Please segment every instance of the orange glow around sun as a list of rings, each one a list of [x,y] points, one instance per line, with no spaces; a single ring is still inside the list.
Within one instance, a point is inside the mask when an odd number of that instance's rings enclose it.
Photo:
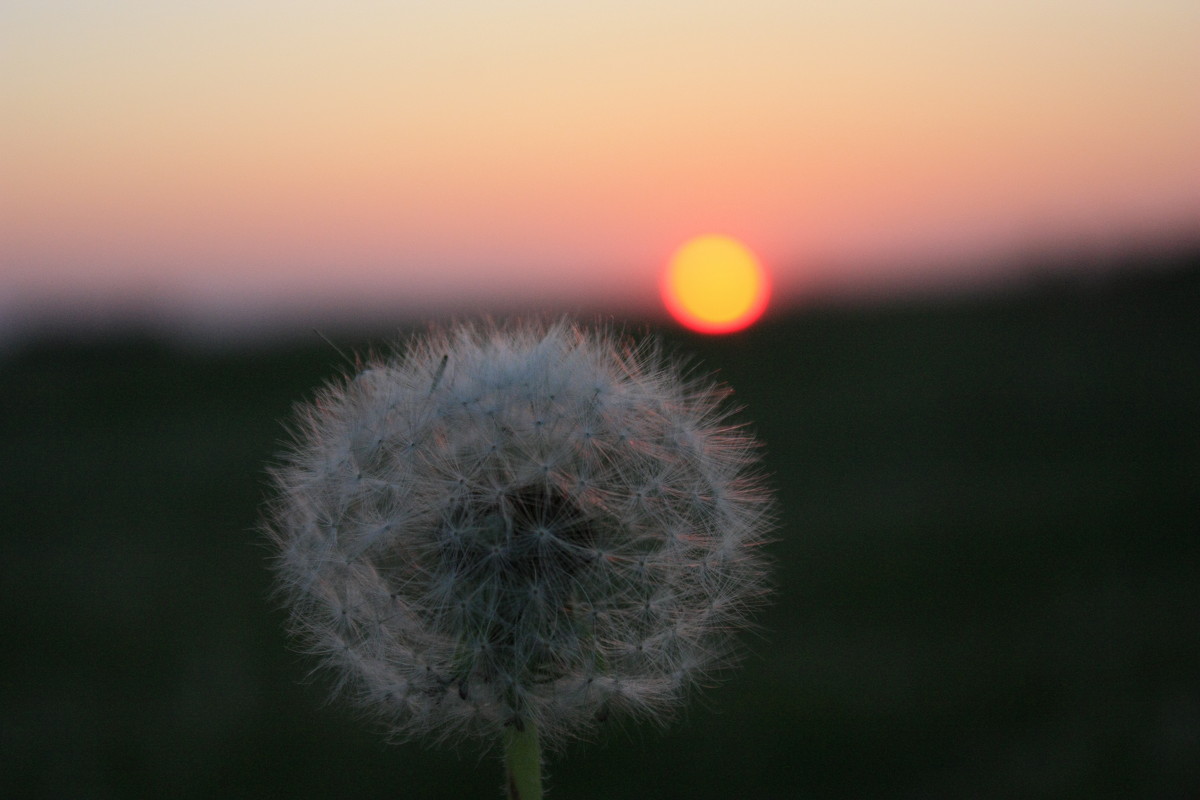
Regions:
[[[767,273],[757,258],[745,245],[730,237],[706,234],[689,240],[672,257],[660,285],[665,305],[678,322],[695,331],[712,334],[727,333],[743,329],[756,321],[766,308],[770,290]]]

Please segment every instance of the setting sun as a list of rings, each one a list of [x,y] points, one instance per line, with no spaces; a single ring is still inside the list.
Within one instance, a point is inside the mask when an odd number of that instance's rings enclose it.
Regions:
[[[765,310],[769,294],[769,283],[766,272],[757,258],[746,246],[732,238],[716,235],[705,235],[688,240],[672,257],[662,280],[662,295],[667,308],[680,323],[696,331],[706,333],[726,333],[742,329],[753,323]]]

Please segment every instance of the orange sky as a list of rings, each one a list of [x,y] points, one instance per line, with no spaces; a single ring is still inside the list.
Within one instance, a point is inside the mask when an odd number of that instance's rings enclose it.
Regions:
[[[405,309],[482,304],[514,296],[549,305],[585,302],[632,310],[656,305],[658,270],[685,237],[706,232],[730,233],[749,243],[773,270],[781,298],[838,278],[830,264],[884,279],[916,256],[959,254],[964,272],[975,255],[1040,242],[1134,235],[1200,220],[1200,7],[1194,0],[944,2],[747,2],[711,8],[666,0],[593,4],[539,2],[426,4],[301,2],[166,3],[114,1],[7,4],[0,19],[0,314],[29,298],[131,297],[215,309],[275,303],[365,302]]]

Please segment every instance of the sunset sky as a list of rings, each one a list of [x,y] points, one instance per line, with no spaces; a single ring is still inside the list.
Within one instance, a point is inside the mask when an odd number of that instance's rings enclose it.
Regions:
[[[0,315],[28,314],[27,308],[146,307],[191,318],[222,319],[332,307],[403,313],[510,304],[643,310],[659,308],[658,277],[672,251],[692,235],[722,232],[746,242],[772,271],[778,304],[830,287],[930,278],[967,282],[991,254],[1075,241],[1114,242],[1200,226],[1200,4],[1193,0],[813,1],[677,2],[196,2],[16,0],[0,10]]]

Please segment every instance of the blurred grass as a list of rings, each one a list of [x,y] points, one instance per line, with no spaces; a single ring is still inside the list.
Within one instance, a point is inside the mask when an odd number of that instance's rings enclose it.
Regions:
[[[696,701],[666,731],[627,726],[556,755],[548,767],[553,798],[855,797],[1197,797],[1200,790],[1200,260],[1162,269],[993,296],[851,308],[818,307],[718,340],[670,334],[671,344],[729,382],[767,448],[766,462],[781,497],[776,599],[742,669]],[[390,745],[339,705],[323,705],[324,685],[305,681],[311,663],[291,652],[268,592],[267,554],[253,529],[266,488],[263,469],[284,438],[280,423],[293,404],[342,367],[340,357],[318,339],[291,346],[204,353],[135,336],[91,343],[49,339],[27,344],[0,363],[0,587],[6,641],[0,674],[0,797],[499,797],[500,768],[491,755]]]

